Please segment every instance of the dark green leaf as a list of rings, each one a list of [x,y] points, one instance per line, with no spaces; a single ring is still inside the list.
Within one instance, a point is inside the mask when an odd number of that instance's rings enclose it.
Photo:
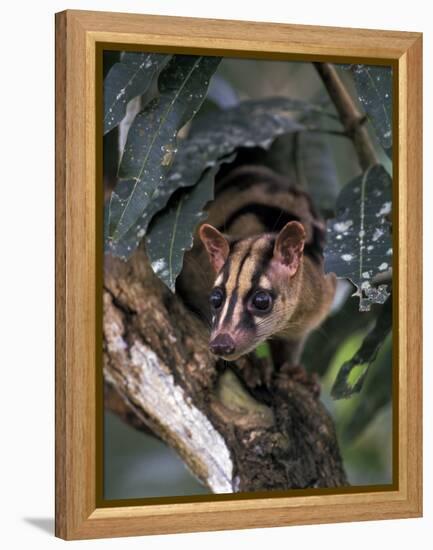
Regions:
[[[375,359],[379,349],[392,327],[392,300],[390,296],[386,301],[377,319],[375,326],[365,338],[360,347],[352,359],[343,364],[339,371],[331,393],[335,399],[345,398],[349,397],[355,393],[359,393],[363,386],[369,367]],[[355,381],[350,381],[350,377],[354,369],[360,369],[360,373]]]
[[[349,279],[357,288],[355,295],[360,298],[360,311],[369,311],[371,303],[384,303],[388,295],[385,284],[374,288],[372,282],[375,275],[389,270],[392,266],[392,247],[389,218],[392,204],[392,182],[390,176],[380,164],[371,167],[363,174],[344,186],[337,200],[337,219],[328,221],[327,232],[328,238],[325,253],[325,271],[336,273],[337,277]]]
[[[215,175],[220,165],[216,165],[206,171],[198,183],[194,187],[181,189],[172,196],[167,207],[155,216],[149,229],[146,239],[146,248],[152,268],[157,276],[174,292],[176,279],[182,268],[184,252],[192,247],[193,241],[193,234],[196,227],[207,215],[203,210],[206,205],[214,196],[214,183]],[[232,157],[225,160],[230,163]]]
[[[127,141],[119,169],[119,178],[134,182],[129,195],[121,206],[121,211],[117,218],[110,221],[110,238],[115,242],[120,240],[129,230],[133,228],[159,194],[177,150],[177,132],[196,113],[204,99],[210,78],[220,62],[220,58],[195,56],[174,56],[160,75],[159,84],[160,96],[148,104],[142,112],[137,115],[129,131]],[[118,188],[124,183],[119,181]]]
[[[147,201],[146,210],[136,224],[122,238],[110,241],[108,247],[112,254],[126,259],[138,245],[153,216],[164,208],[172,194],[181,187],[191,187],[198,181],[205,170],[219,164],[220,160],[241,147],[256,147],[269,148],[273,141],[278,135],[303,130],[304,126],[296,122],[291,115],[293,101],[282,98],[272,98],[268,100],[247,101],[231,109],[214,113],[207,117],[208,122],[207,127],[181,142],[169,175],[153,194],[152,201]]]
[[[304,126],[293,119],[291,112],[293,101],[282,98],[273,98],[265,100],[246,101],[233,108],[208,114],[206,128],[196,132],[181,144],[167,182],[164,193],[168,198],[177,188],[194,185],[198,180],[205,169],[214,165],[222,158],[241,147],[256,147],[269,148],[276,137],[283,134],[303,130]],[[162,197],[157,197],[160,202]]]
[[[390,403],[392,396],[392,338],[390,333],[380,348],[380,349],[374,362],[371,366],[369,374],[365,381],[362,395],[357,404],[352,414],[345,423],[343,431],[343,436],[344,440],[353,442],[376,417],[377,413],[385,406]]]
[[[290,105],[290,101],[280,100],[261,101],[247,101],[231,109],[210,114],[207,118],[207,127],[195,133],[181,144],[165,187],[152,206],[155,213],[163,206],[174,191],[180,187],[189,187],[197,182],[205,169],[216,165],[223,158],[242,147],[258,147],[269,148],[276,136],[286,133],[300,131],[305,127],[293,120],[290,112],[283,109]]]
[[[109,201],[105,206],[104,211],[104,229],[105,251],[108,253],[114,253],[113,247],[117,244],[111,240],[110,235],[112,235],[115,230],[116,225],[125,207],[128,198],[134,188],[135,180],[121,180],[113,191]],[[125,257],[128,253],[132,253],[133,249],[132,241],[128,242],[124,241],[125,252],[121,255]],[[136,241],[137,239],[137,246],[139,241],[144,235],[144,233],[139,226],[134,233],[134,237],[137,233]]]
[[[385,150],[389,153],[392,147],[392,68],[388,66],[351,65],[351,70],[354,77],[359,99],[371,122],[376,132],[378,138]]]
[[[273,127],[284,119],[289,119],[293,122],[298,115],[334,116],[321,105],[301,100],[284,97],[270,97],[254,100],[246,100],[224,109],[207,113],[203,116],[201,115],[194,119],[192,127],[191,135],[195,136],[206,132],[215,126],[222,130],[229,128],[231,121],[242,128],[254,126],[260,129],[260,123],[255,124],[255,120],[243,120],[249,117],[258,117],[258,121],[265,123],[267,128]],[[306,127],[301,123],[302,128]]]
[[[127,104],[131,99],[144,94],[149,87],[154,77],[162,66],[170,56],[152,53],[141,53],[125,52],[122,57],[121,61],[112,66],[104,81],[104,135],[118,125],[125,116]]]

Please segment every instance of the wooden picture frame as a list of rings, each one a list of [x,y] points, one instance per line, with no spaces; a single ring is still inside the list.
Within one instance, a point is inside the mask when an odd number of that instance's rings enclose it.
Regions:
[[[417,33],[303,26],[82,11],[66,11],[56,14],[56,536],[66,539],[75,539],[261,527],[316,523],[414,517],[422,515],[422,257],[422,35]],[[101,156],[102,140],[96,124],[101,107],[96,100],[96,86],[101,74],[101,52],[106,44],[119,44],[165,51],[214,53],[243,57],[348,62],[390,64],[394,71],[395,120],[397,151],[393,159],[396,184],[394,220],[398,229],[398,250],[395,256],[398,290],[396,302],[398,329],[395,372],[397,376],[394,407],[397,431],[397,481],[389,490],[322,492],[306,495],[298,492],[288,496],[223,500],[210,497],[206,501],[120,506],[101,505],[98,495],[99,465],[102,432],[96,414],[102,402],[97,395],[101,352],[102,208],[102,171],[96,160]]]

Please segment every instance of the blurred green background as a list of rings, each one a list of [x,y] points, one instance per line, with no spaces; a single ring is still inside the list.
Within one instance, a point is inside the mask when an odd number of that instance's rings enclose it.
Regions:
[[[332,335],[326,323],[307,343],[303,361],[306,368],[319,374],[322,391],[321,398],[334,419],[349,482],[354,485],[388,484],[392,481],[392,337],[388,337],[370,370],[362,391],[351,398],[335,401],[329,395],[339,369],[343,363],[351,358],[374,323],[374,316],[354,319],[352,332],[348,334],[343,325],[332,325]],[[155,496],[171,496],[200,494],[210,492],[193,477],[173,451],[154,438],[136,430],[125,424],[110,412],[106,412],[104,420],[104,495],[106,499],[141,498]],[[229,107],[244,99],[257,99],[273,96],[283,96],[321,103],[327,101],[327,95],[312,63],[224,59],[213,79],[203,110]],[[321,134],[329,150],[329,156],[338,182],[341,187],[361,172],[351,140],[332,134]],[[349,285],[342,284],[339,293],[340,299],[332,314],[337,319],[348,303],[357,299],[350,298]],[[391,171],[391,163],[376,140],[373,130],[368,123],[370,135],[382,163]],[[355,100],[356,96],[350,72],[340,69],[340,74]],[[325,354],[324,345],[330,338],[338,340],[338,346],[332,350],[332,356]],[[354,316],[367,315],[354,310]]]

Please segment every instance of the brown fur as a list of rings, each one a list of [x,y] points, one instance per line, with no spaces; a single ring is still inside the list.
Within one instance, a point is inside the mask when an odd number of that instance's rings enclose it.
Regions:
[[[271,337],[278,337],[288,341],[293,351],[291,361],[296,361],[306,336],[322,322],[328,313],[334,296],[336,280],[334,274],[325,275],[323,271],[322,247],[324,226],[307,195],[270,170],[260,167],[243,167],[234,171],[217,185],[217,197],[209,206],[207,223],[201,226],[194,239],[194,248],[185,255],[184,269],[178,283],[178,289],[192,306],[211,326],[211,342],[219,335],[229,336],[235,345],[235,351],[224,357],[230,361],[250,351],[261,342]],[[258,311],[254,304],[256,292],[272,294],[272,308],[269,313]],[[219,309],[211,311],[209,304],[209,295],[213,287],[224,293],[224,302]]]

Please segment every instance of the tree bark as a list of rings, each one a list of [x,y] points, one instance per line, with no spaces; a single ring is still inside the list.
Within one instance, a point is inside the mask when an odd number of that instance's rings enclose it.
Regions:
[[[104,373],[106,384],[106,405],[135,427],[152,432],[177,452],[196,477],[214,493],[223,493],[342,486],[347,484],[332,420],[321,402],[306,384],[282,370],[276,373],[267,362],[249,357],[230,364],[215,360],[207,350],[208,335],[206,328],[183,304],[180,299],[166,288],[152,272],[143,250],[139,250],[127,263],[110,257],[106,261],[103,326],[104,338]]]

